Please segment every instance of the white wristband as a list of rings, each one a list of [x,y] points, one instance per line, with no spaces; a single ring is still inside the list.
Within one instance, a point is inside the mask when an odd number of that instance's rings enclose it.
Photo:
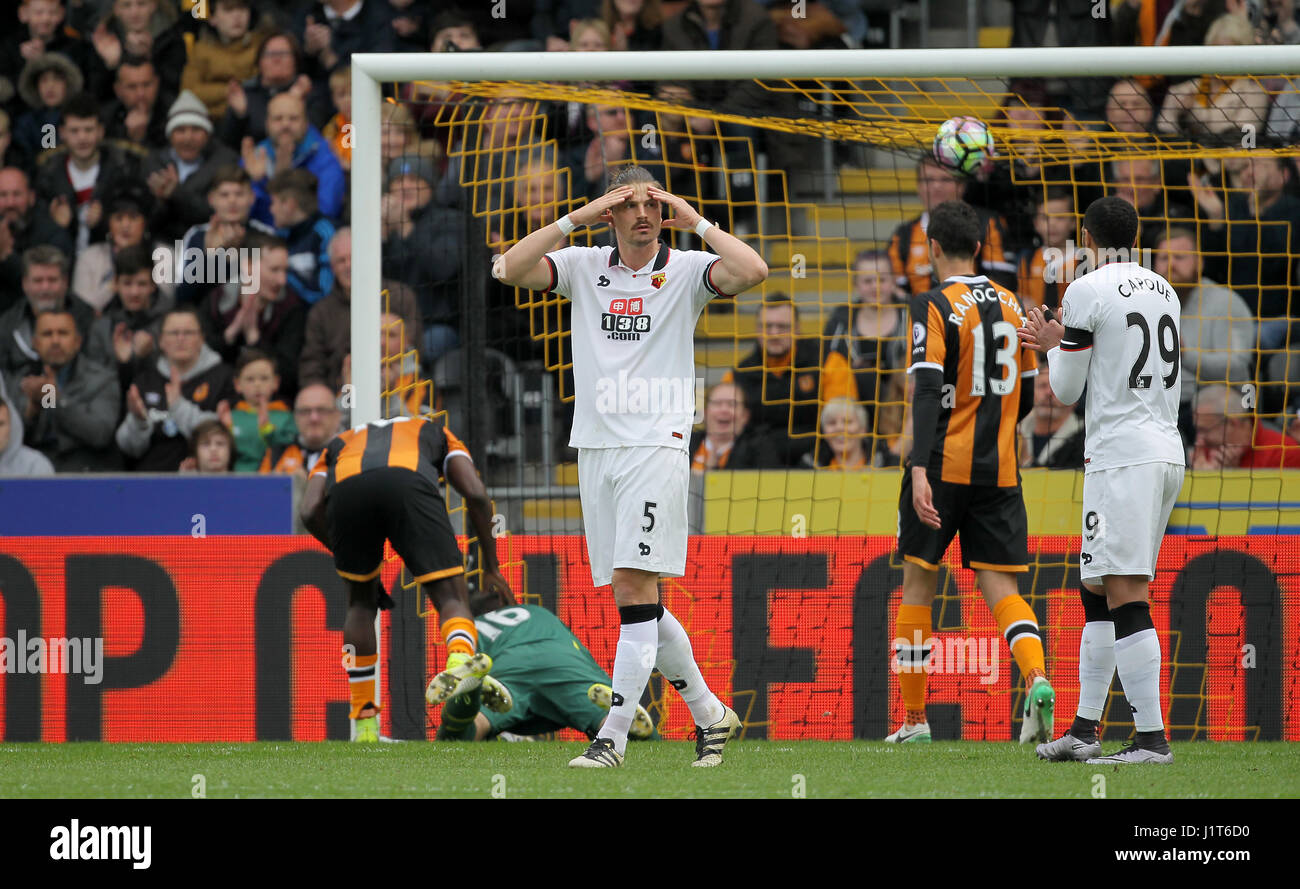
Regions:
[[[556,224],[565,236],[569,235],[575,230],[576,226],[570,219],[569,215],[567,214],[557,220]]]
[[[702,218],[696,226],[694,230],[699,237],[703,238],[707,231],[715,225],[706,219]]]

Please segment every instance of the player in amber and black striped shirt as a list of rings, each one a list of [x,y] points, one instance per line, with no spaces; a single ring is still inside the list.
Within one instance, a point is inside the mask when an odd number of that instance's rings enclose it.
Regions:
[[[484,590],[510,596],[509,587],[500,575],[492,527],[492,507],[464,444],[440,423],[422,419],[398,418],[378,421],[346,431],[332,439],[311,473],[300,509],[306,528],[334,554],[336,568],[349,587],[349,609],[343,630],[352,706],[356,740],[379,740],[375,686],[377,651],[374,623],[377,610],[393,606],[379,581],[387,539],[438,611],[448,652],[447,668],[431,682],[425,698],[435,704],[476,688],[490,668],[490,657],[476,652],[477,635],[469,604],[463,561],[438,480],[443,478],[462,495],[479,540]]]
[[[911,305],[914,389],[912,409],[914,443],[901,490],[899,510],[899,551],[904,559],[903,594],[896,621],[896,668],[905,709],[905,725],[886,739],[892,742],[929,741],[931,736],[925,710],[926,670],[931,654],[931,607],[936,591],[938,568],[953,537],[960,534],[963,566],[976,571],[978,585],[1027,682],[1021,742],[1051,737],[1054,694],[1046,678],[1042,642],[1034,612],[1018,593],[1015,574],[1027,572],[1027,521],[1019,477],[1016,424],[1032,408],[1032,388],[1022,382],[1038,372],[1034,353],[1021,346],[1016,330],[1024,323],[1025,314],[1017,296],[974,272],[982,227],[976,211],[960,201],[946,201],[933,209],[927,230],[931,258],[940,282],[938,288],[914,298]]]

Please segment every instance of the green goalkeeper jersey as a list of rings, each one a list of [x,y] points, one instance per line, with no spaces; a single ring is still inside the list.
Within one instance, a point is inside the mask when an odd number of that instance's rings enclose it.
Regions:
[[[504,731],[527,735],[551,732],[569,726],[593,736],[606,714],[588,699],[587,690],[594,683],[609,684],[611,680],[588,650],[558,618],[545,608],[529,605],[515,605],[483,614],[476,618],[479,651],[488,653],[493,659],[492,675],[510,690],[514,699],[514,708],[503,715],[484,711],[492,725],[494,734]]]

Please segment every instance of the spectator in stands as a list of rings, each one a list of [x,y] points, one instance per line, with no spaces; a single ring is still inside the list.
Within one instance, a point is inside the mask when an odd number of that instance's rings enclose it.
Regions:
[[[203,102],[211,119],[219,119],[226,113],[232,82],[237,84],[255,76],[257,72],[257,55],[266,34],[252,28],[253,14],[249,0],[209,0],[209,17],[189,51],[188,58],[181,77],[181,88],[191,92]]]
[[[770,435],[777,445],[785,465],[796,466],[804,454],[813,450],[820,405],[838,396],[857,400],[856,382],[846,359],[840,352],[826,350],[818,338],[799,338],[797,308],[784,294],[769,294],[759,309],[757,342],[754,349],[723,377],[723,382],[735,383],[742,389],[757,431]]]
[[[256,199],[251,217],[268,224],[272,223],[266,183],[270,177],[291,169],[304,169],[316,176],[318,210],[331,219],[338,218],[343,205],[345,179],[341,164],[317,129],[307,121],[305,103],[296,93],[288,92],[275,96],[268,105],[267,138],[255,146],[251,138],[245,137],[241,146],[242,161],[251,178]]]
[[[89,245],[77,256],[72,279],[72,291],[98,313],[102,313],[114,294],[114,255],[127,247],[143,245],[148,247],[147,219],[151,208],[148,192],[135,183],[130,183],[119,192],[106,196],[108,227],[106,240]],[[167,257],[171,258],[171,250],[165,250]]]
[[[233,407],[223,404],[218,406],[218,418],[230,428],[235,442],[234,472],[257,472],[272,445],[284,446],[293,442],[297,435],[292,414],[287,403],[276,397],[281,386],[274,357],[261,349],[250,347],[241,352],[235,366],[234,387],[241,397]]]
[[[388,189],[381,201],[381,222],[383,229],[383,274],[413,288],[419,299],[424,330],[423,353],[425,361],[432,363],[459,344],[458,319],[459,313],[458,278],[461,260],[463,225],[458,212],[433,202],[434,172],[426,158],[400,158],[390,166]]]
[[[194,430],[191,442],[190,455],[178,466],[181,472],[226,473],[232,471],[232,457],[235,451],[234,437],[230,429],[222,421],[214,419],[201,422]]]
[[[662,23],[664,17],[661,0],[601,0],[600,15],[611,32],[612,48],[618,51],[656,51],[662,47]]]
[[[589,142],[576,144],[571,155],[572,181],[589,202],[604,193],[606,183],[620,166],[632,163],[647,167],[659,182],[665,179],[657,147],[652,150],[639,142],[633,147],[626,109],[617,105],[585,105],[586,124],[590,137]]]
[[[31,163],[45,150],[55,147],[57,129],[62,120],[63,108],[70,98],[80,93],[84,82],[81,73],[67,56],[57,53],[44,53],[24,65],[19,81],[19,95],[26,107],[15,122],[14,139],[26,162]]]
[[[1265,43],[1285,45],[1300,44],[1300,19],[1297,19],[1297,0],[1267,0],[1261,22]]]
[[[95,61],[107,71],[106,83],[126,57],[149,58],[162,81],[165,94],[174,95],[179,91],[179,81],[186,62],[186,46],[180,30],[171,26],[176,19],[175,4],[160,3],[155,0],[113,0],[111,14],[95,28],[91,40],[97,57]]]
[[[211,252],[224,251],[228,262],[250,232],[274,235],[274,228],[248,216],[254,201],[250,179],[246,171],[236,165],[216,169],[206,196],[212,214],[208,222],[193,226],[184,235],[181,255],[177,257],[176,286],[176,301],[178,305],[196,305],[205,300],[211,290],[230,281],[238,273],[228,273],[224,279],[209,281],[206,275]]]
[[[296,438],[287,444],[270,446],[257,471],[264,473],[278,473],[299,475],[304,482],[329,442],[339,432],[342,414],[336,400],[336,391],[324,383],[317,381],[305,383],[300,390],[294,405],[294,420],[297,430]]]
[[[1040,355],[1040,368],[1033,380],[1034,409],[1020,423],[1019,430],[1022,438],[1020,457],[1022,466],[1058,469],[1084,469],[1085,422],[1072,406],[1065,404],[1058,399],[1051,387],[1045,358]]]
[[[1199,388],[1195,401],[1195,420],[1196,440],[1188,463],[1193,470],[1215,470],[1239,468],[1300,468],[1300,443],[1258,421],[1245,400],[1248,396],[1238,387],[1217,384]]]
[[[1022,255],[1019,266],[1017,293],[1026,309],[1032,306],[1046,307],[1056,310],[1068,284],[1074,279],[1074,250],[1066,250],[1076,231],[1077,219],[1074,210],[1073,191],[1067,186],[1052,185],[1046,188],[1035,203],[1034,228],[1040,245]]]
[[[164,317],[173,305],[171,298],[160,294],[153,275],[154,265],[149,249],[144,245],[139,244],[118,250],[113,258],[112,298],[94,324],[104,330],[97,335],[111,338],[120,388],[124,392],[129,389],[138,366],[157,352]]]
[[[256,57],[257,76],[249,80],[229,84],[227,90],[227,111],[218,121],[216,137],[227,146],[239,147],[247,136],[257,143],[267,138],[266,124],[269,100],[284,92],[291,92],[299,96],[307,105],[309,119],[313,124],[324,125],[331,113],[328,92],[314,86],[310,77],[303,72],[303,59],[297,39],[285,32],[272,32],[261,44]]]
[[[1116,45],[1135,46],[1199,46],[1205,44],[1206,33],[1212,22],[1225,12],[1226,0],[1179,0],[1161,23],[1158,18],[1159,0],[1124,0],[1116,6],[1112,37]]]
[[[576,50],[575,39],[570,27],[572,22],[595,17],[600,0],[532,0],[531,36],[544,46],[545,51],[551,52]]]
[[[751,469],[776,468],[783,465],[782,456],[769,436],[752,428],[743,390],[733,383],[719,383],[708,392],[705,404],[703,427],[693,432],[689,444],[692,472],[698,474],[720,469]]]
[[[6,390],[3,379],[0,379],[0,477],[33,477],[53,475],[56,471],[48,458],[40,452],[23,444],[24,428],[21,412],[15,408]]]
[[[113,445],[113,433],[122,400],[116,374],[108,367],[81,354],[82,339],[72,313],[65,310],[54,310],[38,314],[34,327],[34,346],[38,358],[12,373],[6,388],[14,390],[14,405],[21,413],[26,429],[26,443],[45,454],[59,472],[84,472],[109,471],[122,468],[121,456]]]
[[[329,257],[333,280],[330,292],[310,309],[299,367],[299,378],[303,380],[322,380],[336,392],[345,381],[342,374],[343,364],[351,349],[351,267],[352,245],[351,228],[346,227],[338,229],[329,245]],[[414,343],[423,342],[419,306],[413,291],[401,282],[385,279],[382,283],[387,293],[380,305],[402,318],[409,338]],[[377,299],[371,296],[366,302]]]
[[[1109,92],[1105,109],[1105,120],[1117,132],[1144,134],[1152,132],[1155,113],[1155,109],[1147,89],[1137,81],[1131,78],[1121,78],[1114,83]]]
[[[91,360],[108,364],[112,353],[111,342],[91,328],[96,317],[94,310],[83,301],[70,295],[68,260],[64,253],[51,245],[38,245],[25,251],[22,258],[22,289],[25,299],[13,305],[0,319],[0,331],[6,332],[0,339],[0,371],[13,371],[39,358],[33,337],[35,320],[41,314],[51,311],[68,311],[74,316],[83,345],[81,349]]]
[[[351,67],[336,68],[330,75],[329,81],[330,94],[336,113],[322,129],[322,134],[346,172],[350,170],[353,139],[351,132]],[[395,103],[385,103],[385,107],[406,107]]]
[[[458,8],[452,7],[441,12],[433,20],[431,28],[432,32],[431,52],[437,53],[447,51],[449,47],[456,51],[466,52],[481,51],[483,47],[473,21]]]
[[[1300,254],[1300,199],[1285,192],[1293,173],[1285,158],[1263,153],[1242,166],[1240,185],[1245,191],[1232,193],[1225,202],[1206,181],[1192,173],[1187,180],[1203,220],[1199,232],[1200,250],[1206,255],[1205,272],[1211,279],[1224,282],[1241,297],[1259,320],[1259,349],[1267,351],[1282,348],[1288,337],[1292,284],[1287,275],[1294,274],[1295,255]]]
[[[422,140],[410,107],[399,103],[384,103],[380,109],[381,134],[380,139],[381,158],[385,170],[397,159],[403,157],[420,157],[428,159],[436,169],[440,166],[443,156],[440,144],[435,140]]]
[[[903,303],[937,285],[930,262],[925,232],[931,209],[942,202],[961,199],[964,183],[961,176],[943,167],[927,153],[917,163],[917,192],[923,207],[922,216],[903,223],[893,234],[888,250],[895,278],[895,301]],[[1010,289],[1015,287],[1016,267],[1004,251],[1005,236],[1000,219],[986,211],[980,211],[984,222],[985,234],[977,259],[976,270]]]
[[[256,289],[249,293],[241,282],[234,282],[212,289],[203,305],[201,316],[205,322],[207,343],[228,364],[235,364],[243,347],[258,347],[273,355],[280,373],[280,395],[291,400],[297,392],[297,368],[304,341],[307,307],[288,286],[288,247],[282,239],[253,231],[243,241],[241,262],[249,264],[248,277]]]
[[[166,147],[152,153],[145,162],[144,171],[149,189],[156,201],[149,228],[157,237],[166,242],[183,239],[190,228],[208,221],[213,213],[207,197],[217,171],[224,167],[238,167],[239,157],[233,150],[212,138],[213,127],[205,107],[193,93],[185,91],[170,106],[165,127]]]
[[[29,248],[43,245],[52,247],[65,258],[73,254],[74,242],[71,234],[53,220],[44,201],[38,204],[27,173],[15,167],[0,168],[0,313],[6,312],[23,298],[23,256]],[[0,356],[5,347],[0,342]]]
[[[165,130],[169,109],[176,96],[160,91],[161,82],[149,59],[125,58],[118,67],[114,85],[116,100],[109,106],[106,116],[106,139],[132,142],[151,151],[159,150],[167,144]]]
[[[1181,392],[1180,424],[1189,440],[1194,431],[1190,428],[1191,404],[1199,386],[1217,383],[1242,384],[1252,381],[1256,327],[1253,312],[1235,292],[1204,277],[1202,273],[1202,254],[1197,251],[1194,230],[1177,226],[1156,239],[1153,270],[1166,278],[1178,293],[1181,306],[1180,332]]]
[[[1225,145],[1238,145],[1249,126],[1256,132],[1262,129],[1269,108],[1269,95],[1258,78],[1248,76],[1228,79],[1208,74],[1173,85],[1167,92],[1157,123],[1157,132],[1164,135],[1181,135],[1204,144]],[[1246,16],[1226,14],[1214,20],[1205,37],[1205,43],[1210,46],[1253,45],[1255,41],[1253,30]]]
[[[14,145],[11,120],[10,115],[0,108],[0,169],[17,165],[25,168],[29,166],[28,162],[23,153]]]
[[[177,470],[189,451],[189,438],[201,422],[217,419],[217,408],[222,401],[229,403],[236,397],[231,370],[203,340],[201,324],[194,308],[182,307],[171,310],[164,318],[160,344],[161,354],[154,360],[143,362],[126,396],[127,414],[116,430],[116,443],[133,464],[131,468],[146,472],[168,472]]]
[[[98,95],[107,83],[104,67],[92,49],[76,31],[66,26],[64,4],[59,0],[23,0],[18,10],[19,27],[0,46],[0,77],[7,79],[11,87],[17,83],[24,64],[45,53],[58,53],[66,56],[83,76],[84,88]]]
[[[389,53],[398,51],[397,35],[392,26],[396,11],[384,0],[317,0],[299,10],[293,31],[300,36],[304,54],[308,60],[305,72],[316,82],[324,83],[335,68],[348,65],[353,52]]]
[[[1154,238],[1172,224],[1193,218],[1190,208],[1174,197],[1170,190],[1165,187],[1165,177],[1161,162],[1155,156],[1135,159],[1110,161],[1105,166],[1107,195],[1117,196],[1133,204],[1138,213],[1140,224],[1140,243],[1142,247],[1150,247]]]
[[[141,153],[106,143],[97,101],[87,93],[82,93],[66,102],[59,132],[59,146],[46,152],[40,159],[40,167],[36,179],[36,190],[41,200],[49,202],[50,213],[55,222],[75,235],[76,251],[80,252],[93,240],[101,240],[106,232],[102,200],[107,195],[140,178]]]
[[[761,50],[778,48],[777,30],[766,9],[751,0],[690,0],[681,12],[664,20],[662,28],[664,50]],[[797,113],[793,96],[765,90],[752,80],[692,81],[693,98],[704,107],[728,110],[738,114],[781,115]],[[788,136],[729,124],[721,124],[719,128],[723,136],[748,138],[755,143],[754,151],[765,150],[772,169],[795,169],[805,162],[803,155],[809,142]],[[739,171],[732,174],[731,190],[740,202],[753,200],[748,146],[743,143],[730,143],[727,152],[728,169]],[[777,177],[769,177],[769,195],[782,185]],[[752,224],[752,218],[732,221],[741,223],[742,232]]]
[[[268,189],[271,196],[271,209],[278,235],[286,240],[289,251],[289,287],[308,305],[317,303],[332,286],[332,273],[329,266],[328,244],[335,232],[335,225],[316,210],[317,183],[314,176],[305,170],[295,169],[278,174],[269,182]]]
[[[892,269],[888,253],[877,250],[863,250],[854,260],[852,305],[838,307],[832,312],[823,334],[829,350],[845,356],[853,373],[858,397],[863,400],[867,414],[865,429],[879,437],[896,437],[901,427],[904,383],[909,349],[907,306],[892,302],[893,284]]]
[[[392,313],[383,311],[381,318],[381,417],[429,417],[434,412],[432,386],[428,379],[421,379],[419,355],[410,345],[402,318]]]
[[[870,434],[867,424],[867,413],[863,406],[846,397],[837,397],[827,401],[822,407],[821,418],[821,432],[815,454],[804,454],[803,463],[811,468],[823,468],[835,470],[862,470],[872,466],[871,448],[867,443]]]

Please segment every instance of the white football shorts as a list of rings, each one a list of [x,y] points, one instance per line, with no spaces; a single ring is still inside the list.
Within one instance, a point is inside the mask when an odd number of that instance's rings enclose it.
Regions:
[[[1081,580],[1095,581],[1107,575],[1145,575],[1150,579],[1155,578],[1157,560],[1166,527],[1183,482],[1184,466],[1162,462],[1153,462],[1086,473],[1084,477],[1082,542],[1080,560]]]
[[[688,533],[687,498],[689,479],[689,456],[685,450],[659,446],[578,449],[578,469],[581,503],[589,560],[595,587],[611,584],[613,568],[633,568],[679,578],[685,574]]]

